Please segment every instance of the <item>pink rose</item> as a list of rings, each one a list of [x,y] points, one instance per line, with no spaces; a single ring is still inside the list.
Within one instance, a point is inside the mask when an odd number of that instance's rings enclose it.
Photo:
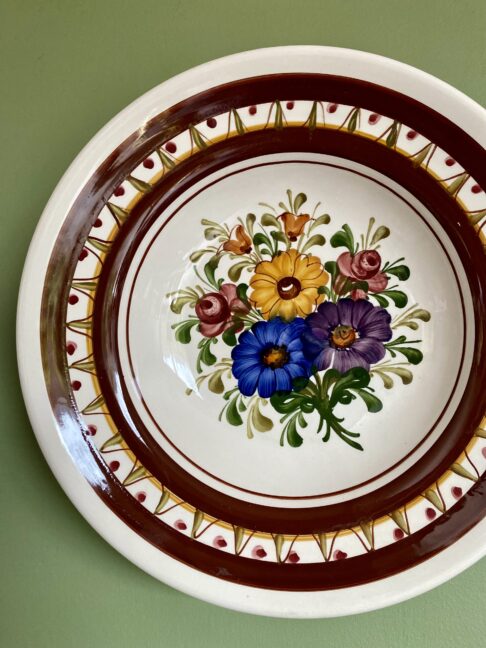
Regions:
[[[217,336],[234,325],[233,315],[237,313],[245,313],[249,312],[249,308],[237,295],[237,287],[233,284],[223,284],[218,292],[214,292],[208,293],[201,297],[196,304],[195,310],[200,321],[199,330],[206,337],[212,338]]]
[[[367,281],[369,291],[374,292],[380,292],[384,290],[388,283],[388,277],[382,272],[380,272],[381,262],[381,258],[379,254],[376,250],[363,250],[354,255],[347,252],[342,253],[337,260],[338,267],[341,274],[356,281]]]

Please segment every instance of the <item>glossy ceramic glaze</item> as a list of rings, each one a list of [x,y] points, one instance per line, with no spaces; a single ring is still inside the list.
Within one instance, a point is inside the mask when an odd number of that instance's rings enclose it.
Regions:
[[[479,107],[441,83],[405,66],[365,54],[322,48],[289,48],[249,53],[215,62],[160,86],[112,122],[75,163],[46,212],[30,254],[20,301],[19,340],[21,375],[35,367],[36,381],[23,384],[34,427],[58,478],[87,518],[116,546],[144,568],[176,586],[213,601],[249,611],[290,616],[330,616],[380,606],[416,593],[409,576],[414,573],[422,592],[465,565],[459,546],[473,546],[474,558],[482,554],[483,474],[486,468],[484,328],[486,276],[482,246],[486,208],[484,166],[485,118]],[[251,72],[254,60],[261,66],[258,78]],[[429,571],[433,563],[450,569]],[[72,495],[84,480],[82,494]]]

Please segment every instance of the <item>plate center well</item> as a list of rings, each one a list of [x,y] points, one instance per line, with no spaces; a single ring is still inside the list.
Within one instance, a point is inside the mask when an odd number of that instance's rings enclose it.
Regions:
[[[195,185],[161,213],[131,260],[121,303],[118,328],[120,362],[132,404],[157,443],[185,470],[219,491],[249,501],[292,507],[341,502],[362,495],[388,483],[413,465],[439,439],[460,400],[468,373],[473,333],[465,315],[470,311],[470,295],[460,260],[434,216],[408,192],[375,171],[343,159],[313,154],[280,154],[232,165]],[[341,378],[348,375],[349,390]]]

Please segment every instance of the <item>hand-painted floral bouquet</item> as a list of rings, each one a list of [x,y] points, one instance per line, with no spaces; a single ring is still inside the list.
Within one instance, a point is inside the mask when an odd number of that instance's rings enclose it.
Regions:
[[[410,272],[403,259],[384,263],[379,252],[380,242],[391,234],[384,225],[375,228],[375,218],[370,218],[366,233],[356,240],[350,227],[346,224],[330,238],[330,248],[345,248],[333,261],[309,252],[318,248],[323,252],[327,244],[321,230],[331,222],[328,214],[316,215],[320,202],[311,213],[301,213],[308,198],[301,192],[294,197],[289,189],[288,204],[280,202],[278,209],[261,202],[262,215],[249,214],[232,228],[206,219],[202,220],[206,240],[213,243],[191,254],[196,280],[195,285],[170,294],[172,311],[180,316],[183,309],[192,308],[193,315],[174,324],[176,339],[183,344],[191,343],[191,331],[199,331],[196,389],[206,381],[208,388],[226,401],[219,417],[236,426],[242,425],[245,417],[248,437],[273,429],[274,421],[261,412],[269,404],[278,415],[283,426],[279,443],[297,447],[303,443],[302,430],[312,424],[326,443],[333,432],[352,447],[363,450],[357,439],[359,434],[345,427],[342,407],[360,399],[370,413],[380,412],[382,404],[371,384],[374,376],[379,376],[385,388],[393,388],[395,376],[407,385],[414,378],[408,366],[420,363],[423,357],[415,345],[420,342],[395,333],[398,328],[419,329],[418,320],[429,321],[430,314],[416,304],[392,318],[388,308],[404,309],[408,302],[407,295],[391,282],[408,280]],[[228,349],[227,356],[213,353],[216,344]],[[243,272],[251,275],[247,283],[240,280]],[[196,264],[204,262],[201,273]]]

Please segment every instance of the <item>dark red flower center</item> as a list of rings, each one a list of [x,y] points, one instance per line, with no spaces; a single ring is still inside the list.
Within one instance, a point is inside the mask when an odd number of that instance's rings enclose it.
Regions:
[[[294,277],[284,277],[278,281],[277,286],[278,294],[282,299],[287,300],[293,299],[298,296],[301,291],[301,284],[299,280]]]
[[[231,313],[229,305],[226,299],[220,293],[208,293],[199,300],[196,305],[196,313],[200,320],[205,323],[212,324],[223,322],[227,320],[230,317]]]
[[[349,347],[355,342],[356,338],[356,333],[354,329],[350,326],[338,325],[333,331],[331,335],[331,342],[334,347],[340,349]]]
[[[264,364],[272,369],[282,368],[288,361],[288,354],[285,346],[272,346],[264,351],[262,356],[262,360]]]

